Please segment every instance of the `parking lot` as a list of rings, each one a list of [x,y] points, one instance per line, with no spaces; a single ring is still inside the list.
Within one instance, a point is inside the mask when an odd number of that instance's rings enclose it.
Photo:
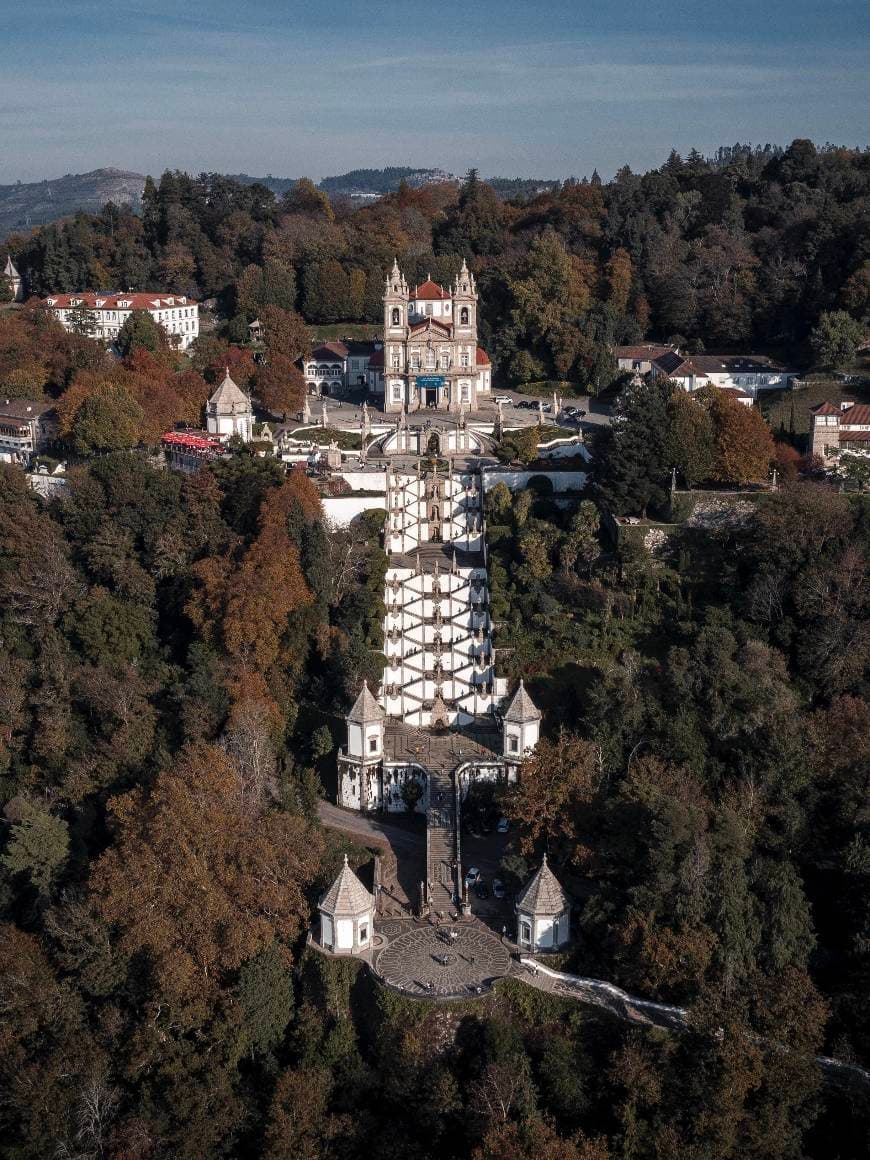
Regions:
[[[509,891],[503,899],[496,898],[493,893],[493,880],[500,877],[500,862],[510,842],[510,834],[499,834],[494,826],[491,833],[478,835],[464,830],[461,835],[461,858],[463,876],[473,866],[481,871],[481,880],[486,886],[489,896],[482,900],[473,888],[468,891],[473,914],[500,928],[503,921],[511,932],[513,917],[513,900]]]
[[[552,398],[540,399],[544,406],[544,421],[548,423],[558,422],[564,426],[585,430],[610,422],[610,408],[585,395],[579,395],[562,399],[565,408],[572,408],[584,413],[575,417],[565,413],[554,416],[552,410]],[[327,412],[327,422],[330,427],[359,431],[362,417],[361,403],[331,398],[311,398],[309,404],[312,425],[320,423],[324,404]],[[511,400],[503,406],[503,417],[507,425],[532,425],[538,421],[538,398],[514,391],[505,390],[493,392],[493,399],[497,396]],[[488,399],[473,417],[482,421],[493,421],[497,410],[495,402]],[[384,421],[395,422],[396,415],[385,415],[369,404],[369,419],[375,425]],[[424,410],[410,413],[407,418],[410,425],[425,422],[432,414]]]

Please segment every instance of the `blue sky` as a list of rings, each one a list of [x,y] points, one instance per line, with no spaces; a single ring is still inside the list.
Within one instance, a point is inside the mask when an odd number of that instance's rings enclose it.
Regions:
[[[671,148],[708,150],[735,141],[786,143],[796,136],[861,145],[870,143],[870,4],[863,0],[585,0],[479,0],[391,3],[342,0],[209,0],[195,4],[169,0],[107,4],[105,0],[46,0],[36,5],[0,0],[0,184],[113,165],[157,174],[166,168],[320,177],[360,166],[441,165],[458,173],[475,164],[487,175],[583,176],[596,167],[606,176],[626,162],[638,171],[659,164]]]

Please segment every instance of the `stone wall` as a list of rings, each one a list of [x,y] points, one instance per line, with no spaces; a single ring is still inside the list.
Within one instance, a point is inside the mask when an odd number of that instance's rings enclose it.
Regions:
[[[335,527],[347,527],[354,519],[365,511],[371,509],[386,510],[386,496],[369,496],[362,496],[322,497],[322,504],[326,520]]]
[[[569,491],[579,491],[586,485],[587,473],[578,471],[538,470],[526,470],[494,467],[483,469],[483,486],[485,491],[489,491],[500,482],[504,482],[511,491],[521,490],[527,487],[530,479],[543,476],[552,482],[554,493]]]

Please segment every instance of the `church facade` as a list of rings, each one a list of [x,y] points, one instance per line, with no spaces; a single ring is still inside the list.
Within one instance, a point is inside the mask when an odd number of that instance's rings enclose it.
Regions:
[[[370,363],[370,385],[384,394],[384,410],[389,413],[425,410],[456,412],[474,410],[491,391],[491,366],[489,358],[478,344],[478,295],[474,278],[465,261],[451,286],[446,289],[429,278],[411,289],[396,261],[385,282],[383,348]]]

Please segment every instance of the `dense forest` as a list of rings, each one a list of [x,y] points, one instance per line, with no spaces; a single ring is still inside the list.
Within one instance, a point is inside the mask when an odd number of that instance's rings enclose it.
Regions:
[[[593,483],[565,506],[542,475],[517,495],[498,485],[486,497],[491,605],[500,673],[525,680],[544,713],[544,737],[519,786],[500,792],[496,804],[513,822],[503,875],[515,885],[545,853],[575,899],[575,940],[562,965],[690,1010],[690,1031],[666,1034],[506,980],[474,1003],[418,1003],[378,987],[359,963],[329,961],[304,946],[312,909],[346,854],[359,867],[371,854],[322,827],[317,814],[351,698],[382,674],[383,511],[343,531],[327,530],[312,480],[242,446],[190,477],[162,469],[146,450],[174,420],[196,421],[207,389],[225,368],[279,412],[297,397],[292,366],[313,321],[379,316],[383,270],[396,252],[410,275],[448,278],[464,252],[475,256],[490,349],[507,378],[574,377],[589,383],[611,376],[607,341],[644,335],[799,352],[839,314],[864,327],[870,298],[867,207],[870,155],[796,143],[786,151],[725,150],[713,160],[672,158],[658,172],[568,184],[528,201],[502,202],[472,173],[463,187],[407,188],[353,212],[303,181],[283,197],[224,178],[168,174],[148,187],[142,218],[109,206],[12,242],[34,290],[149,283],[219,299],[226,331],[202,337],[191,358],[173,352],[146,314],[125,325],[119,359],[30,306],[0,314],[0,377],[8,394],[54,396],[69,461],[66,490],[48,502],[32,492],[18,466],[0,465],[0,1151],[9,1160],[161,1160],[208,1157],[403,1160],[854,1160],[867,1154],[870,1092],[823,1079],[815,1054],[870,1067],[870,812],[870,502],[797,472],[797,453],[774,443],[760,415],[713,392],[684,397],[664,382],[636,384],[615,403],[616,424],[595,439]],[[745,492],[717,520],[693,520],[694,485],[763,479],[773,458],[780,490]],[[266,361],[234,342],[255,315],[267,323]],[[614,528],[609,513],[652,514],[668,529],[653,544],[646,524]],[[536,436],[505,439],[504,457],[534,462]]]
[[[868,856],[868,506],[863,497],[800,481],[761,496],[750,515],[709,529],[690,527],[654,556],[628,537],[613,551],[588,498],[565,511],[539,486],[512,498],[502,484],[487,497],[493,613],[506,674],[524,674],[545,712],[546,736],[519,786],[499,801],[515,826],[504,874],[518,881],[545,850],[577,897],[577,940],[566,965],[692,1010],[692,1031],[679,1037],[631,1026],[508,982],[478,1005],[420,1005],[378,989],[356,964],[332,964],[303,949],[310,908],[346,851],[358,865],[370,857],[320,828],[315,810],[344,711],[363,677],[378,680],[385,557],[377,544],[382,512],[344,533],[327,533],[311,481],[243,451],[190,477],[155,469],[139,452],[107,454],[71,469],[69,491],[47,505],[28,490],[17,467],[0,467],[3,823],[0,863],[0,1130],[8,1157],[388,1157],[745,1158],[857,1157],[865,1153],[869,1094],[824,1085],[813,1054],[870,1063],[866,1001]]]
[[[113,205],[6,241],[33,294],[89,288],[157,288],[217,299],[231,340],[244,340],[247,324],[268,305],[300,313],[309,324],[380,320],[384,272],[397,255],[412,284],[430,274],[446,283],[466,255],[477,273],[482,303],[483,340],[503,381],[568,380],[599,389],[612,379],[609,346],[646,337],[679,342],[691,350],[764,351],[806,364],[815,358],[807,340],[824,315],[842,312],[862,328],[870,315],[870,153],[796,141],[786,150],[725,148],[713,158],[672,156],[658,169],[639,176],[623,167],[612,181],[572,180],[532,197],[504,200],[472,171],[461,188],[452,183],[412,188],[402,181],[395,192],[360,208],[336,200],[303,178],[280,198],[267,188],[216,175],[169,172],[145,185],[141,217]]]

